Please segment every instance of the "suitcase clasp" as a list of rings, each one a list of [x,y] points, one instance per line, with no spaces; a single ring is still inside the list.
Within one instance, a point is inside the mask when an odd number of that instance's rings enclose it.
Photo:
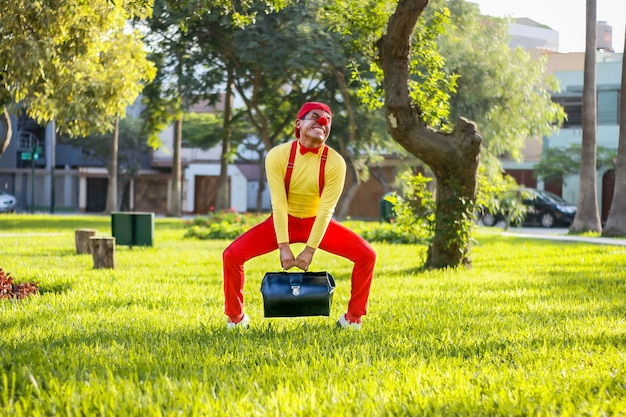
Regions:
[[[297,296],[299,296],[301,292],[301,287],[303,280],[303,275],[300,273],[294,273],[290,275],[290,285],[292,293],[292,295]]]

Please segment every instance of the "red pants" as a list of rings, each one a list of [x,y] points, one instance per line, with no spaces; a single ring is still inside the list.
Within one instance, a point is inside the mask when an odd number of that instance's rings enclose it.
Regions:
[[[272,215],[267,220],[255,226],[233,241],[225,250],[223,254],[223,263],[225,306],[225,314],[232,319],[239,319],[243,312],[244,297],[243,290],[245,278],[244,273],[244,263],[253,258],[278,249]],[[318,248],[330,253],[341,256],[350,260],[354,263],[351,280],[351,296],[347,311],[350,315],[358,317],[366,314],[368,300],[376,259],[376,253],[369,243],[350,229],[331,219],[330,223]],[[311,218],[299,219],[295,217],[289,216],[288,225],[290,243],[306,243],[315,219]]]

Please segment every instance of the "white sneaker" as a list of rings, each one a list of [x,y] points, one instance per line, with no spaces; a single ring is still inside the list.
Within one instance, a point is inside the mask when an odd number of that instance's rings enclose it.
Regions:
[[[233,323],[229,319],[227,323],[227,328],[229,329],[233,329],[240,328],[244,329],[249,327],[250,319],[248,315],[244,313],[242,320],[237,323]]]
[[[341,328],[350,328],[358,330],[362,329],[361,328],[361,323],[351,322],[346,319],[345,314],[340,317],[340,319],[336,322],[337,326]]]

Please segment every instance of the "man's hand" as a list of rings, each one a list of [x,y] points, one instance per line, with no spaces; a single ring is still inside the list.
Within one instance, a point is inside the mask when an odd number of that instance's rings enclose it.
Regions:
[[[313,256],[315,252],[314,248],[306,246],[302,252],[298,256],[295,260],[295,266],[301,269],[306,272],[311,264]]]
[[[292,251],[290,247],[289,243],[279,243],[278,245],[280,253],[280,259],[281,265],[284,270],[287,270],[297,265]]]

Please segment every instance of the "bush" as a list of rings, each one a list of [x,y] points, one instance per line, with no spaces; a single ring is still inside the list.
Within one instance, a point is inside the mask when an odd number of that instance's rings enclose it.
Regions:
[[[373,222],[363,222],[349,221],[343,223],[349,228],[369,242],[377,242],[399,244],[406,244],[423,243],[423,240],[414,234],[410,233],[405,229],[398,227],[395,223]]]
[[[268,214],[237,213],[232,209],[210,213],[206,216],[199,216],[190,221],[186,222],[185,225],[188,229],[184,236],[189,238],[206,239],[235,239],[253,226],[259,223],[267,218]]]
[[[231,240],[236,238],[255,225],[265,220],[269,214],[238,213],[232,210],[211,213],[206,216],[199,216],[185,223],[186,231],[184,237],[204,240],[211,239],[222,239]],[[401,244],[423,243],[423,237],[415,233],[411,233],[407,227],[399,227],[395,224],[358,221],[348,221],[343,223],[369,242],[381,242]]]

